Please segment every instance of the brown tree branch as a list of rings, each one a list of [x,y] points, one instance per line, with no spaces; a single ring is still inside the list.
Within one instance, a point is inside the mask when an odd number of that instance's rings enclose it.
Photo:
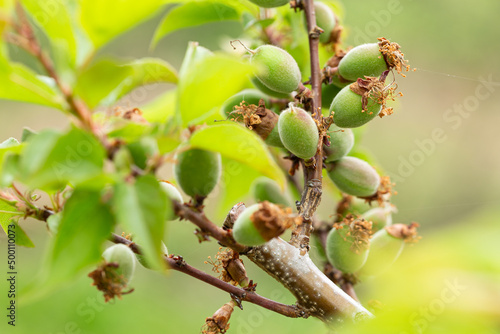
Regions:
[[[234,286],[219,279],[195,268],[187,264],[181,257],[172,255],[164,255],[163,259],[170,269],[181,272],[215,287],[229,293],[240,301],[246,301],[260,306],[267,309],[285,316],[293,318],[303,317],[307,318],[308,314],[298,306],[279,303],[261,296],[253,292]],[[116,234],[112,234],[110,240],[115,243],[119,243],[127,245],[137,254],[141,254],[140,250],[140,246],[129,240]]]
[[[316,155],[309,161],[305,161],[303,165],[304,169],[304,190],[302,194],[299,212],[304,218],[303,223],[294,230],[290,242],[294,246],[302,249],[302,253],[308,251],[310,235],[312,227],[312,218],[321,200],[322,188],[322,150],[323,134],[320,130],[320,136]],[[317,122],[319,128],[322,123],[321,102],[321,85],[322,76],[319,61],[319,34],[321,31],[316,25],[316,18],[313,0],[302,0],[302,5],[305,13],[308,31],[311,73],[311,81],[312,98],[310,101],[310,111],[313,117]]]

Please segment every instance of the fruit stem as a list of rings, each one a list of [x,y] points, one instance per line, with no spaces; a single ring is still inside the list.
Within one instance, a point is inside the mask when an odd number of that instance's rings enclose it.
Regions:
[[[239,40],[234,40],[229,42],[231,46],[232,46],[235,51],[236,49],[236,48],[233,44],[234,42],[238,42],[242,45],[245,50],[252,54],[256,54],[254,53],[256,52],[250,49],[243,43]]]

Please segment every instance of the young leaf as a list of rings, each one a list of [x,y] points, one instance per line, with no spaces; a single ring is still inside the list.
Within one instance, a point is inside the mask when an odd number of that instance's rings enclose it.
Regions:
[[[112,105],[120,98],[140,86],[159,82],[168,83],[177,83],[177,74],[175,69],[168,63],[160,59],[154,58],[143,58],[130,63],[126,63],[110,59],[105,59],[98,62],[79,75],[75,89],[76,94],[80,96],[92,109],[99,105]]]
[[[103,162],[105,157],[105,152],[103,148],[94,136],[80,129],[74,128],[64,135],[51,131],[45,131],[31,138],[27,146],[22,155],[20,162],[20,170],[23,182],[33,188],[38,188],[46,190],[51,190],[63,187],[69,182],[74,185],[94,177],[102,173]]]
[[[86,0],[80,2],[80,17],[81,23],[87,33],[95,48],[98,49],[111,40],[149,18],[160,10],[168,2],[173,1],[157,0],[144,0],[140,1],[132,0]]]
[[[10,230],[15,236],[15,243],[20,246],[30,247],[34,247],[33,243],[24,231],[19,225],[14,217],[19,216],[19,214],[16,209],[12,206],[0,200],[0,225],[7,236]]]
[[[135,183],[131,184],[123,182],[115,185],[113,201],[113,208],[117,219],[120,223],[127,233],[132,233],[134,240],[141,245],[143,252],[150,266],[156,269],[164,269],[164,263],[161,257],[161,244],[164,231],[164,224],[167,210],[171,210],[170,205],[167,205],[168,199],[166,194],[161,189],[158,181],[152,175],[146,175],[136,179]]]
[[[114,223],[114,218],[110,211],[109,207],[103,203],[99,191],[80,190],[76,189],[66,203],[62,215],[58,228],[58,233],[56,234],[48,253],[48,265],[44,270],[45,277],[42,281],[48,282],[46,286],[51,287],[57,284],[69,281],[84,269],[100,260],[104,242],[108,239],[112,230]]]
[[[60,109],[64,109],[64,103],[61,97],[46,83],[38,78],[35,73],[23,65],[12,63],[11,65],[4,55],[0,54],[0,99],[12,100],[37,104],[43,105]]]
[[[165,36],[177,30],[202,25],[207,23],[228,20],[239,20],[239,13],[235,8],[219,2],[209,1],[202,1],[198,2],[188,2],[176,7],[167,13],[158,27],[155,33],[152,43],[152,48]]]
[[[196,63],[186,71],[186,74],[181,76],[180,82],[178,87],[179,93],[178,107],[182,118],[183,124],[196,123],[196,119],[202,116],[214,108],[221,105],[231,96],[242,90],[248,82],[247,75],[252,72],[252,66],[242,63],[240,60],[220,55],[216,55],[204,59]],[[213,87],[217,87],[219,93],[213,95]]]
[[[189,140],[192,147],[217,152],[223,157],[235,160],[248,166],[258,172],[278,182],[281,187],[284,187],[286,180],[280,168],[271,156],[265,143],[253,132],[237,124],[223,124],[209,127],[196,131]]]
[[[153,100],[142,106],[140,108],[143,113],[143,117],[150,122],[156,122],[160,123],[165,122],[169,119],[175,114],[176,106],[177,91],[174,89],[161,94]]]

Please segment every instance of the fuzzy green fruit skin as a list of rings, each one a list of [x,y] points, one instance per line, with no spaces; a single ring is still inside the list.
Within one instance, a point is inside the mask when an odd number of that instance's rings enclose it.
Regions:
[[[181,195],[177,188],[168,182],[160,181],[160,187],[164,192],[170,200],[175,200],[183,204],[183,200]],[[175,213],[174,209],[172,204],[171,209],[167,213],[166,221],[172,221],[177,219],[178,217]]]
[[[102,255],[103,258],[109,263],[113,262],[118,263],[119,267],[116,269],[116,273],[123,276],[127,283],[130,282],[134,274],[136,265],[135,260],[135,256],[132,250],[128,246],[121,244],[116,244],[106,249]]]
[[[189,149],[178,154],[177,159],[178,163],[174,165],[174,172],[177,182],[183,191],[188,195],[194,198],[199,197],[207,197],[217,184],[221,173],[221,159],[220,154],[198,149]]]
[[[330,146],[326,149],[329,153],[326,158],[325,162],[332,162],[336,161],[345,156],[349,153],[354,145],[354,135],[351,129],[342,129],[335,125],[336,124],[331,124],[327,132],[330,137]]]
[[[336,125],[342,128],[353,128],[361,126],[365,124],[377,116],[381,110],[381,105],[370,99],[369,99],[366,112],[362,110],[362,97],[351,90],[349,86],[345,86],[334,98],[329,110],[334,112],[333,119]]]
[[[298,157],[304,159],[310,159],[316,154],[319,137],[317,126],[310,114],[300,108],[291,106],[281,113],[278,122],[278,128],[281,141],[288,150]]]
[[[373,195],[377,190],[380,183],[380,177],[373,167],[363,160],[353,157],[344,157],[332,164],[332,168],[327,172],[330,178],[341,191],[350,195],[361,197],[367,197]]]
[[[277,147],[284,148],[284,146],[282,142],[280,137],[278,128],[277,123],[276,125],[265,140],[265,143],[271,146]]]
[[[260,204],[254,204],[243,211],[238,217],[234,224],[232,232],[235,241],[243,245],[250,246],[256,246],[264,244],[267,241],[262,237],[253,223],[250,219],[251,215],[259,209]]]
[[[263,93],[269,96],[273,97],[286,99],[290,99],[291,97],[290,93],[282,93],[274,91],[269,88],[265,85],[256,77],[251,77],[251,81],[255,87],[256,88]]]
[[[338,66],[339,73],[343,78],[354,81],[360,78],[364,79],[365,76],[377,77],[381,75],[384,71],[389,70],[383,56],[379,49],[378,43],[361,44],[352,49],[343,57]]]
[[[351,248],[354,241],[352,237],[346,235],[349,230],[348,225],[341,229],[337,229],[333,228],[328,234],[326,244],[326,253],[329,260],[336,268],[346,273],[351,273],[355,272],[361,268],[367,260],[369,249],[367,248],[356,253]]]
[[[367,211],[360,216],[367,221],[371,221],[373,225],[372,226],[372,230],[374,233],[378,231],[387,226],[392,224],[392,216],[391,211],[385,208],[380,207],[374,208]]]
[[[246,89],[232,96],[225,101],[220,110],[223,117],[228,117],[233,110],[234,112],[234,107],[239,105],[243,100],[248,105],[253,104],[258,106],[260,99],[263,99],[265,103],[267,108],[269,108],[270,103],[267,95],[260,91],[255,89]]]
[[[330,85],[323,85],[322,88],[322,108],[326,108],[328,109],[331,105],[332,102],[336,95],[340,92],[341,88],[333,84],[328,84]]]
[[[268,201],[275,204],[279,204],[285,206],[290,207],[290,202],[281,191],[277,183],[274,181],[266,177],[259,177],[253,182],[252,186],[251,191],[255,200],[258,202]]]
[[[301,73],[297,63],[293,57],[286,51],[278,47],[271,45],[262,45],[255,50],[250,59],[250,63],[257,65],[259,68],[256,74],[256,76],[265,86],[274,91],[282,93],[290,93],[298,88],[301,78]]]
[[[371,238],[370,247],[370,253],[365,264],[359,271],[360,278],[379,275],[388,269],[397,259],[400,255],[404,247],[405,242],[401,239],[396,238],[390,235],[385,228],[375,233]]]
[[[319,39],[321,43],[326,43],[329,41],[331,32],[334,28],[336,24],[336,18],[332,10],[329,6],[324,3],[320,2],[314,2],[314,6],[316,15],[316,20],[317,26],[323,30],[324,32],[320,35]]]
[[[289,0],[248,0],[251,2],[261,7],[268,8],[272,8],[282,6],[289,3]]]

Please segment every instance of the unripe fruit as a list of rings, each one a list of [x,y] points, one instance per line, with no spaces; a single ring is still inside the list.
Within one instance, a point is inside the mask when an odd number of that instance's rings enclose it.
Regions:
[[[120,266],[115,270],[116,274],[121,275],[124,279],[126,283],[130,282],[132,278],[135,271],[135,256],[132,250],[128,246],[121,244],[116,244],[106,249],[102,255],[103,258],[109,263],[116,263]]]
[[[336,224],[329,232],[326,243],[326,254],[331,264],[338,269],[347,273],[352,273],[360,269],[366,261],[369,252],[371,223],[359,219],[352,221],[347,221],[340,224]]]
[[[338,189],[347,194],[359,197],[368,197],[375,194],[380,184],[380,177],[373,167],[363,160],[353,157],[344,157],[333,163],[328,172],[330,179],[334,182]]]
[[[336,124],[331,124],[326,134],[330,137],[330,146],[324,148],[325,152],[326,158],[325,162],[333,162],[345,156],[349,153],[352,148],[354,144],[354,135],[351,129],[342,129],[335,125]]]
[[[163,181],[160,181],[160,187],[171,201],[175,200],[181,203],[183,202],[182,196],[175,186],[170,183],[170,182],[161,180]],[[175,213],[173,205],[171,205],[171,207],[169,211],[167,211],[167,215],[166,220],[171,221],[176,220],[178,217]]]
[[[234,224],[232,234],[236,242],[248,246],[256,246],[261,245],[270,240],[280,235],[296,220],[290,216],[288,211],[282,210],[276,205],[266,201],[263,202],[253,205],[247,208],[239,215]]]
[[[174,165],[174,173],[178,184],[185,193],[195,199],[205,198],[215,187],[219,179],[221,171],[221,159],[220,154],[208,151],[197,149],[189,149],[178,154],[177,159],[177,164]]]
[[[261,7],[268,8],[272,8],[282,6],[289,3],[290,0],[248,0],[251,2]]]
[[[149,264],[144,256],[145,255],[135,254],[138,261],[142,266],[149,269],[153,269],[153,267]],[[162,240],[161,245],[161,253],[164,255],[169,255],[168,250],[166,246]]]
[[[267,107],[269,107],[269,97],[264,94],[258,90],[254,89],[246,89],[234,95],[227,99],[221,107],[221,116],[226,117],[231,116],[231,112],[235,111],[235,106],[239,106],[243,101],[247,105],[253,104],[255,105],[259,105],[259,102],[262,98]],[[234,114],[233,118],[238,120],[238,115]]]
[[[298,157],[304,159],[310,159],[316,154],[319,137],[318,129],[316,124],[311,115],[301,108],[295,107],[290,103],[288,108],[280,114],[278,122],[278,128],[281,141],[285,147],[292,153]]]
[[[381,208],[383,207],[374,208],[365,212],[360,217],[364,219],[372,222],[372,232],[376,232],[387,226],[392,224],[392,210],[389,206],[389,204],[386,204],[387,207]]]
[[[339,75],[348,80],[354,81],[358,78],[364,78],[365,76],[378,77],[385,71],[389,69],[383,55],[380,51],[378,43],[361,44],[352,49],[343,57],[338,66]]]
[[[290,202],[281,191],[277,183],[271,179],[264,177],[259,177],[253,182],[251,191],[255,200],[258,202],[268,201],[275,204],[286,206],[290,206]]]
[[[265,85],[256,77],[251,77],[251,81],[256,88],[260,91],[269,96],[279,98],[287,99],[291,98],[290,93],[281,93],[273,90],[269,88]]]
[[[253,51],[250,60],[251,63],[258,66],[257,72],[255,74],[258,79],[266,86],[270,89],[282,93],[290,93],[298,88],[301,78],[301,73],[297,63],[293,57],[286,51],[278,47],[271,45],[262,45]]]
[[[337,21],[335,16],[332,10],[329,6],[324,3],[320,2],[314,2],[314,6],[316,15],[316,25],[324,31],[320,36],[319,39],[321,43],[328,43],[332,31],[336,25]]]
[[[366,110],[363,110],[362,100],[362,96],[355,93],[350,89],[350,86],[345,86],[334,98],[329,110],[334,112],[333,119],[336,125],[342,128],[354,128],[363,125],[371,120],[379,114],[382,108],[381,105],[372,100],[369,100]]]
[[[134,164],[141,169],[145,169],[147,166],[148,160],[155,155],[159,154],[159,150],[157,142],[154,138],[148,137],[142,137],[139,141],[128,144],[127,147],[132,157]]]
[[[332,102],[336,95],[340,92],[341,88],[333,84],[329,84],[327,85],[323,85],[322,88],[322,108],[328,108],[330,107]]]

